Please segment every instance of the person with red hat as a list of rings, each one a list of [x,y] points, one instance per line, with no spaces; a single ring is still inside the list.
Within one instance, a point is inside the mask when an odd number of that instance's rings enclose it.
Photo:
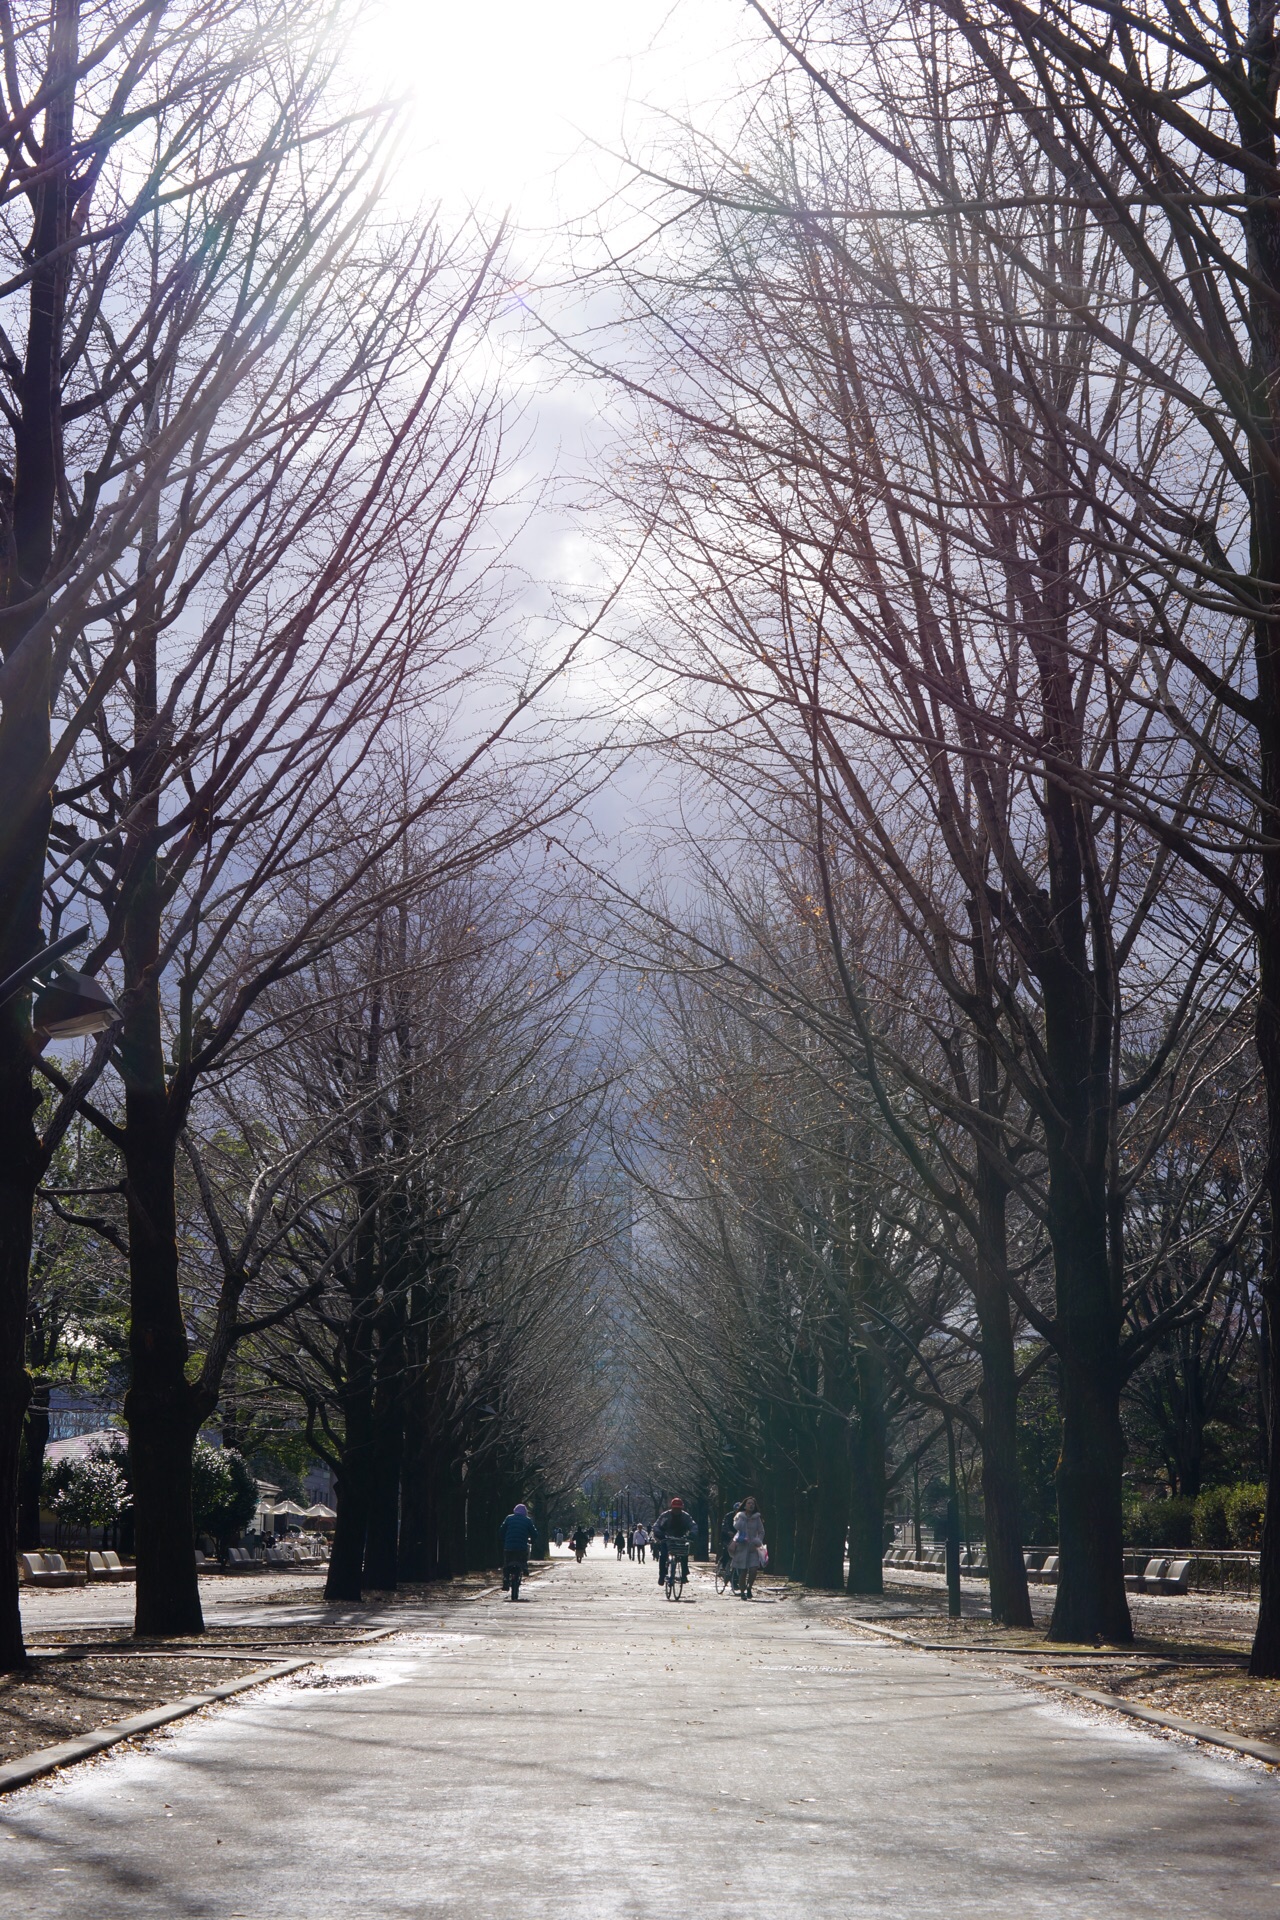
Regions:
[[[689,1548],[696,1533],[696,1524],[685,1510],[681,1496],[673,1496],[669,1505],[658,1517],[651,1531],[651,1540],[657,1556],[659,1585],[665,1585],[668,1559],[672,1552],[677,1553],[683,1563],[683,1576],[687,1581]]]

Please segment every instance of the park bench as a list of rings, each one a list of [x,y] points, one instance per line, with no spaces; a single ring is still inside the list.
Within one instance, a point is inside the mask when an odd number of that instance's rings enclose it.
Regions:
[[[1125,1585],[1128,1591],[1173,1594],[1187,1594],[1193,1562],[1192,1558],[1177,1559],[1165,1557],[1148,1559],[1142,1572],[1138,1574],[1126,1574]]]
[[[105,1581],[118,1583],[134,1581],[136,1577],[136,1569],[124,1566],[114,1551],[92,1552],[88,1553],[87,1578],[89,1582]]]
[[[242,1548],[230,1548],[228,1552],[228,1556],[225,1570],[229,1573],[238,1574],[254,1574],[262,1572],[262,1563]]]
[[[66,1567],[63,1557],[57,1553],[27,1553],[19,1557],[25,1583],[35,1587],[68,1587],[81,1584],[82,1577]]]

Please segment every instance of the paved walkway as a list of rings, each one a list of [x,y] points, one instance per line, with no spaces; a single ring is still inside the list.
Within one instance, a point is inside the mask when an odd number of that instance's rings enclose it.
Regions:
[[[680,1607],[663,1601],[652,1572],[595,1552],[582,1567],[559,1561],[515,1609],[496,1597],[406,1618],[404,1636],[326,1663],[320,1686],[282,1682],[178,1727],[143,1752],[113,1756],[6,1800],[0,1813],[0,1879],[9,1912],[114,1920],[116,1916],[288,1916],[290,1920],[613,1920],[613,1916],[768,1916],[770,1920],[1071,1916],[1073,1920],[1271,1919],[1280,1911],[1280,1781],[1233,1761],[1071,1714],[994,1676],[968,1673],[938,1656],[869,1641],[825,1623],[820,1597],[740,1603],[698,1579]]]

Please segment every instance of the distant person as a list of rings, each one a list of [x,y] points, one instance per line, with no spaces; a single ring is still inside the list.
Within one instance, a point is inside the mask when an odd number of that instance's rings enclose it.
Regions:
[[[648,1533],[642,1522],[633,1529],[632,1541],[635,1558],[642,1565],[645,1561],[645,1554],[649,1539]]]
[[[575,1554],[577,1561],[581,1563],[586,1553],[591,1537],[590,1533],[583,1523],[579,1523],[574,1529],[570,1537],[570,1544]]]
[[[614,1542],[617,1560],[620,1562],[626,1550],[627,1544],[626,1535],[620,1527],[616,1534]]]
[[[564,1540],[563,1529],[556,1527],[554,1535],[555,1546],[559,1547],[562,1546]]]
[[[756,1573],[764,1565],[767,1552],[763,1520],[753,1497],[748,1497],[739,1512],[735,1515],[731,1565],[737,1576],[737,1588],[740,1598],[752,1599]]]

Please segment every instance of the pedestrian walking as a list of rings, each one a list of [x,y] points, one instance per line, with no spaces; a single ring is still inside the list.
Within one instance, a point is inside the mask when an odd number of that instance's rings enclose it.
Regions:
[[[737,1588],[740,1599],[752,1598],[756,1573],[768,1562],[763,1519],[754,1497],[748,1497],[734,1519],[731,1566],[737,1577]]]
[[[649,1538],[647,1530],[641,1522],[635,1528],[633,1532],[633,1541],[636,1559],[639,1564],[644,1564],[647,1544]]]

